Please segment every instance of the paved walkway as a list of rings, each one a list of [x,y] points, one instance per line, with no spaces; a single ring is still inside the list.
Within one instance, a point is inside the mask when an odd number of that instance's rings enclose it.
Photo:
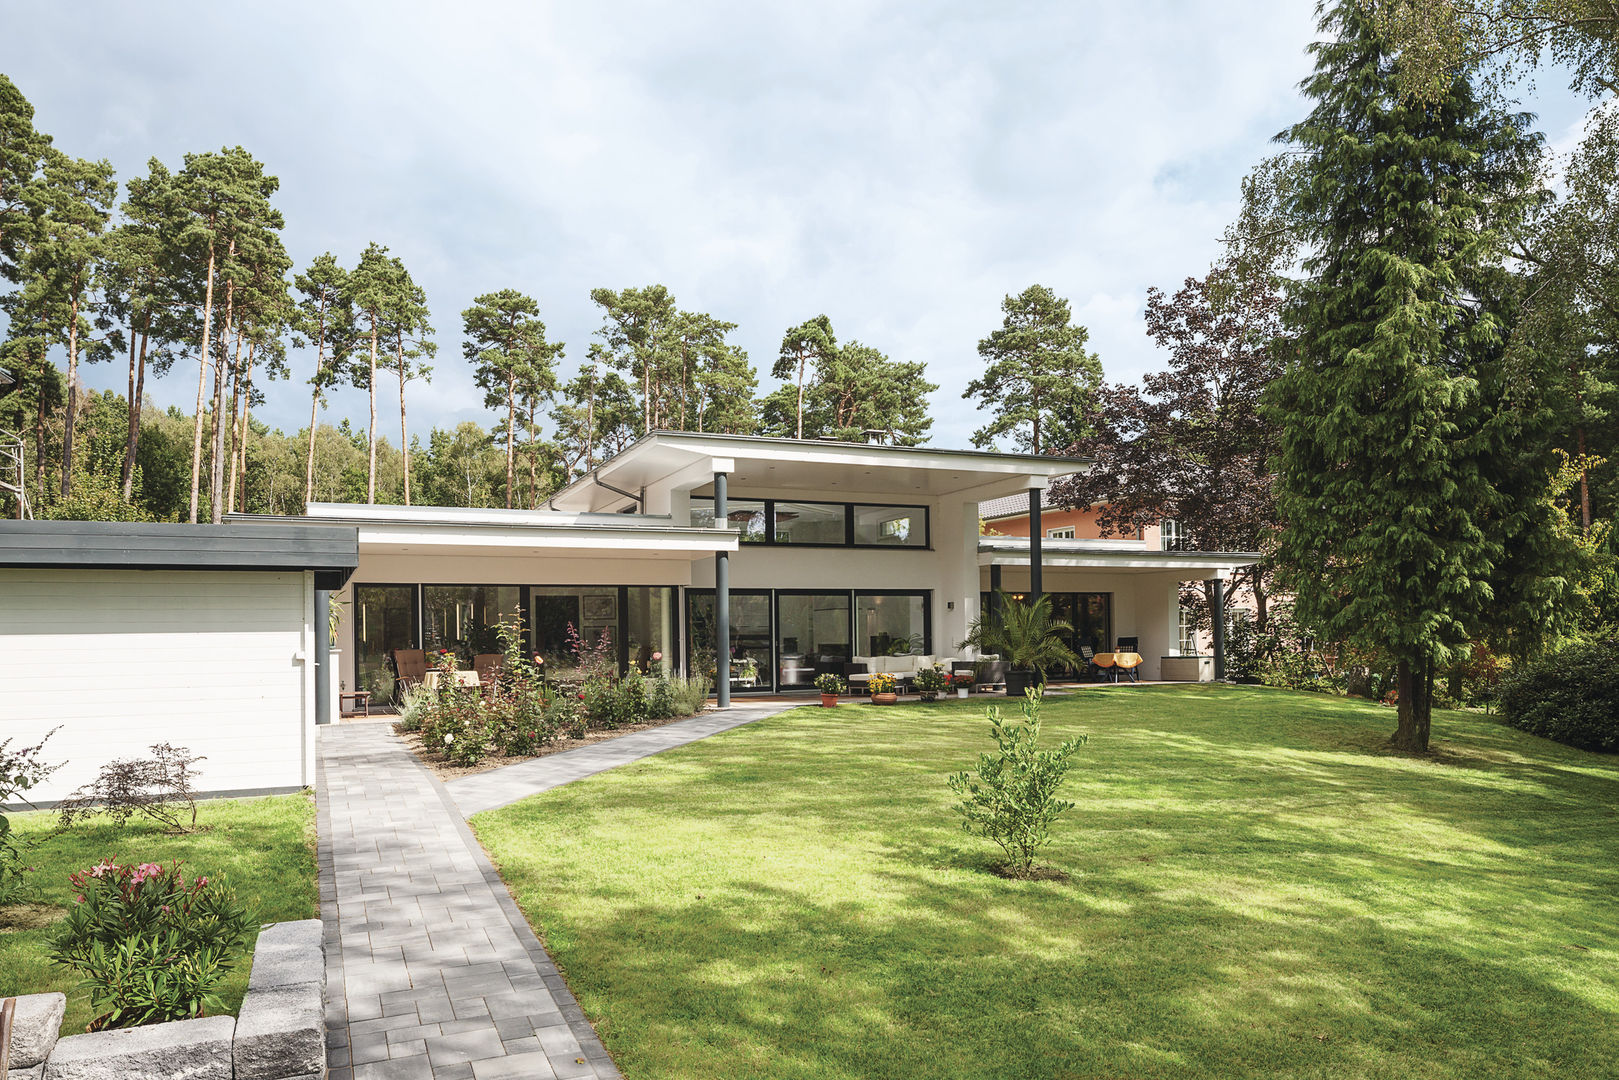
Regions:
[[[358,723],[319,728],[318,824],[321,903],[328,979],[326,1020],[331,1080],[493,1080],[497,1078],[620,1077],[585,1016],[446,793],[383,723]]]
[[[320,892],[328,982],[326,1021],[331,1080],[483,1080],[621,1077],[579,1006],[462,818],[798,706],[799,702],[748,703],[454,782],[455,799],[391,733],[391,721],[349,723],[319,728],[317,790]]]
[[[711,711],[658,727],[450,781],[444,786],[464,817],[506,805],[533,794],[547,790],[804,705],[804,699],[780,701],[742,702],[724,710]]]

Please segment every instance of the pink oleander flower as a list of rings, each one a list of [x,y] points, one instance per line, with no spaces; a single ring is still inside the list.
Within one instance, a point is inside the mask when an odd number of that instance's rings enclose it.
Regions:
[[[650,658],[655,662],[661,661],[663,658],[663,654],[660,652],[654,652]]]
[[[85,902],[85,896],[81,893],[76,896],[76,902],[81,904]]]

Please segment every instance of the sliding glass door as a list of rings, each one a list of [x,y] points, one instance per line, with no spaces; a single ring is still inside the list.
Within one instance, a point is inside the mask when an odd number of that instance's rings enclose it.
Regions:
[[[815,677],[823,673],[843,674],[843,666],[850,660],[850,594],[846,592],[824,593],[779,591],[776,598],[777,618],[777,686],[781,691],[812,689]]]

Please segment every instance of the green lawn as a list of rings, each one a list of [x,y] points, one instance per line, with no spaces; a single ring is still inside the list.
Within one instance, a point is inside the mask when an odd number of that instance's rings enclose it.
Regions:
[[[473,824],[630,1080],[691,1077],[830,1078],[1456,1077],[1601,1077],[1619,1067],[1619,759],[1562,748],[1472,714],[1435,713],[1436,757],[1418,761],[1384,752],[1394,713],[1363,702],[1256,688],[1114,687],[1047,702],[1045,738],[1088,733],[1065,791],[1079,805],[1062,819],[1045,858],[1071,880],[1011,882],[985,872],[995,850],[960,831],[943,778],[989,746],[982,700],[917,707],[801,709],[475,817]]]
[[[318,913],[313,800],[307,793],[254,799],[210,801],[200,804],[198,833],[172,837],[136,818],[121,828],[100,817],[86,820],[64,833],[56,833],[56,814],[42,811],[11,816],[18,831],[45,839],[31,860],[40,868],[32,877],[41,904],[0,910],[0,996],[59,990],[70,994],[63,1034],[82,1032],[91,1018],[87,995],[71,988],[78,976],[51,964],[44,955],[49,923],[74,897],[66,876],[108,857],[120,862],[185,862],[187,876],[226,874],[260,923],[314,918]],[[236,1012],[245,993],[250,965],[245,959],[223,986],[222,995],[229,1012]]]

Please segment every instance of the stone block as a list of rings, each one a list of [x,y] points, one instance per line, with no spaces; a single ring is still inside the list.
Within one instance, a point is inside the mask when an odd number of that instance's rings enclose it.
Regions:
[[[299,985],[314,982],[325,985],[325,965],[322,944],[322,922],[317,919],[270,924],[261,931],[255,949],[249,985],[250,990]]]
[[[31,1067],[19,1069],[9,1069],[6,1080],[43,1080],[45,1067],[42,1062]]]
[[[249,991],[244,999],[235,1030],[234,1063],[236,1080],[280,1080],[323,1072],[325,1067],[325,1040],[321,985],[311,982],[302,985]]]
[[[237,1020],[227,1015],[70,1036],[59,1041],[46,1062],[45,1080],[121,1080],[135,1076],[152,1080],[232,1080],[232,1042]]]
[[[48,993],[16,997],[16,1002],[9,1065],[13,1073],[30,1069],[44,1061],[57,1043],[66,1005],[65,995],[61,993]]]

